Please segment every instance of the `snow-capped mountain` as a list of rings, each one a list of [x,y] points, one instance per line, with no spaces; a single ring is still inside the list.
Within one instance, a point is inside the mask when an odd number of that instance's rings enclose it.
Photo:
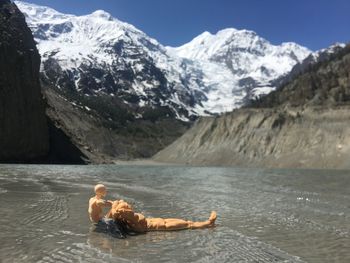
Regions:
[[[204,32],[189,43],[177,48],[168,48],[172,53],[184,58],[196,61],[200,66],[204,74],[204,85],[210,88],[210,92],[207,94],[211,101],[216,101],[212,108],[204,103],[211,111],[217,112],[228,110],[241,105],[248,99],[255,96],[266,94],[275,89],[274,80],[288,73],[294,65],[300,62],[312,52],[308,49],[291,42],[282,44],[278,46],[273,45],[266,40],[258,36],[254,31],[231,29],[220,30],[215,36],[208,32]],[[232,94],[228,99],[228,94]]]
[[[133,26],[114,18],[107,12],[100,10],[88,15],[82,16],[62,14],[50,8],[22,2],[15,2],[25,15],[27,22],[32,31],[42,58],[41,72],[46,83],[64,90],[76,91],[87,96],[111,96],[117,98],[141,115],[143,108],[168,108],[177,119],[187,120],[197,116],[228,111],[240,106],[251,97],[267,93],[274,89],[274,80],[288,73],[294,65],[300,62],[312,52],[294,43],[284,43],[278,46],[273,45],[252,31],[231,29],[223,30],[214,35],[207,32],[202,34],[189,43],[177,48],[165,47]]]

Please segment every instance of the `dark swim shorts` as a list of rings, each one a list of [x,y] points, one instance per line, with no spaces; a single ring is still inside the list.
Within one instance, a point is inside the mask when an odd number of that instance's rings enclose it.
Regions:
[[[102,233],[106,233],[116,238],[122,239],[126,238],[127,231],[126,228],[125,224],[121,222],[115,221],[113,219],[103,218],[97,222],[95,225],[96,226],[95,231],[98,232]]]

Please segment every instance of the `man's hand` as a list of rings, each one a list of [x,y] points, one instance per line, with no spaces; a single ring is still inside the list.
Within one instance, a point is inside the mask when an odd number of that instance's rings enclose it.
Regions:
[[[113,202],[109,200],[108,201],[104,200],[98,200],[97,203],[98,206],[103,207],[108,207],[112,206],[112,204]]]

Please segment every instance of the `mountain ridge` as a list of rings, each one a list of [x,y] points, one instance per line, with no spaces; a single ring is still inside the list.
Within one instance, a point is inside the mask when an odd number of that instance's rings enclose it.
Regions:
[[[244,52],[252,51],[249,61],[256,60],[262,61],[256,67],[255,74],[243,74],[232,61],[227,61],[226,66],[222,63],[198,61],[176,55],[171,50],[128,23],[122,22],[103,10],[98,10],[91,14],[82,16],[66,15],[58,12],[53,9],[17,1],[18,6],[26,15],[28,24],[32,29],[43,59],[42,68],[44,81],[65,89],[74,90],[92,96],[97,96],[101,93],[117,96],[123,99],[125,103],[134,108],[134,116],[143,115],[142,107],[167,107],[177,119],[186,121],[195,119],[199,116],[222,113],[243,105],[249,98],[267,93],[274,89],[273,80],[288,72],[294,64],[312,52],[295,44],[292,49],[299,46],[300,51],[298,56],[276,52],[267,58],[264,53],[264,49],[273,49],[270,43],[257,36],[255,32],[246,30],[226,29],[227,34],[235,32],[239,34],[247,33],[246,38],[242,39],[252,47],[244,50],[239,46],[235,47],[233,34],[232,45],[226,47],[236,49],[229,53],[232,57],[241,61],[245,61]],[[263,43],[261,50],[255,45],[254,39]],[[246,67],[246,71],[252,71],[249,62],[241,65]],[[272,58],[276,60],[269,63],[263,62]],[[277,65],[287,65],[282,69]],[[254,52],[260,56],[254,56]]]

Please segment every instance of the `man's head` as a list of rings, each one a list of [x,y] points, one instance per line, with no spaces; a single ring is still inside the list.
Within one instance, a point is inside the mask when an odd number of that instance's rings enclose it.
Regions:
[[[94,190],[97,196],[98,195],[102,197],[106,196],[107,191],[106,187],[102,184],[97,184],[94,189]]]

